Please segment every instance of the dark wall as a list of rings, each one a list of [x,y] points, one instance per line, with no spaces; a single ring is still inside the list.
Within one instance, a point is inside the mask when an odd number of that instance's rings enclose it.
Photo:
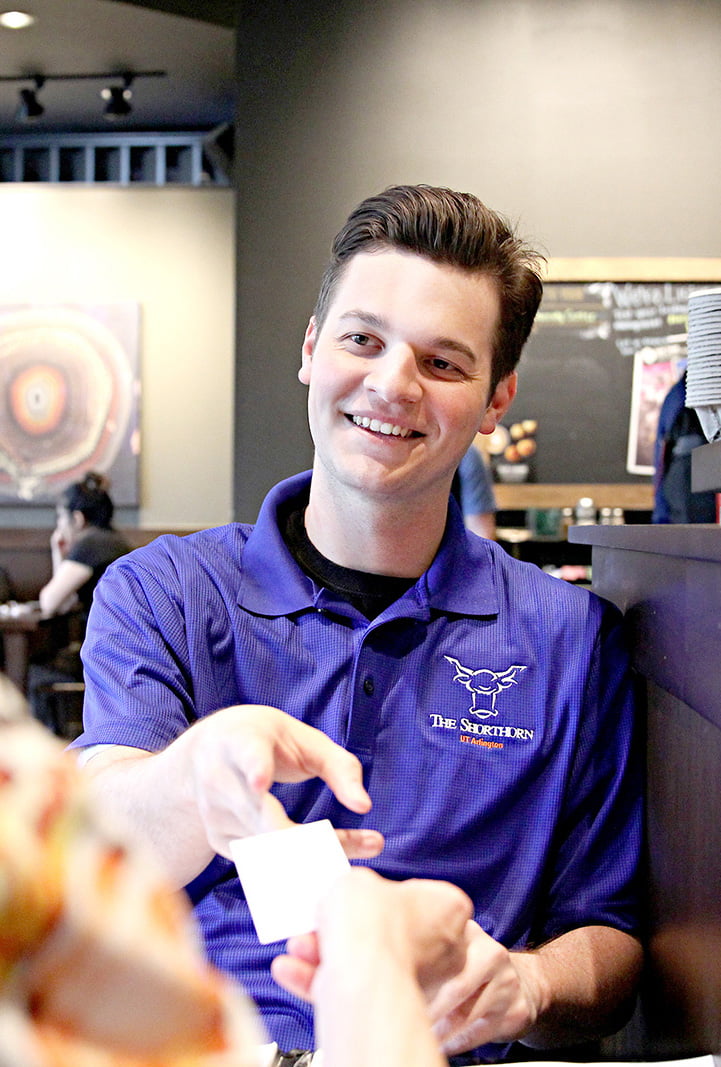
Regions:
[[[718,142],[707,131],[718,128],[718,71],[721,67],[721,5],[703,0],[657,0],[651,5],[625,0],[599,6],[557,0],[345,0],[270,0],[262,4],[242,4],[238,28],[238,127],[237,132],[238,260],[235,518],[251,521],[269,485],[311,463],[303,390],[295,379],[302,339],[332,236],[357,201],[393,182],[426,182],[470,190],[517,223],[521,233],[554,257],[717,256],[721,241],[721,219],[717,207]],[[593,481],[579,468],[574,481]]]
[[[331,171],[346,166],[323,142],[324,124],[333,125],[332,106],[325,118],[318,102],[332,99],[332,80],[325,57],[334,54],[343,31],[343,4],[288,4],[281,0],[270,0],[262,5],[249,5],[242,15],[239,31],[239,125],[236,179],[238,255],[236,418],[234,493],[237,519],[251,522],[267,489],[278,480],[312,465],[312,448],[305,415],[305,390],[297,380],[302,340],[332,237],[350,206],[343,199],[342,184]]]

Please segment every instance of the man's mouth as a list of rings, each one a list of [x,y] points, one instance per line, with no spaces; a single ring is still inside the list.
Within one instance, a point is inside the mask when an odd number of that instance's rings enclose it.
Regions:
[[[404,428],[399,425],[366,416],[347,415],[346,417],[355,425],[386,436],[391,436],[403,438],[416,437],[423,436],[420,433],[409,428]]]

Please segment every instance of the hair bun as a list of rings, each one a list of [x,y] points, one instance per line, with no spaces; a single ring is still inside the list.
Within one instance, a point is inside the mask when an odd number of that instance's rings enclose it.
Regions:
[[[101,473],[93,471],[89,471],[85,475],[82,483],[85,488],[92,491],[102,491],[107,492],[109,488],[109,480]]]

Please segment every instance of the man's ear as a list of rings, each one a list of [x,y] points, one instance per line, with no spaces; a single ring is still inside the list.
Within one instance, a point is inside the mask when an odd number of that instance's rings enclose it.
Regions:
[[[315,316],[311,316],[306,330],[302,347],[302,360],[301,367],[298,372],[298,378],[302,384],[308,385],[310,380],[311,364],[316,338],[316,321]]]
[[[491,398],[480,425],[479,432],[483,434],[491,434],[510,407],[516,394],[518,377],[516,372],[514,371],[499,382]]]

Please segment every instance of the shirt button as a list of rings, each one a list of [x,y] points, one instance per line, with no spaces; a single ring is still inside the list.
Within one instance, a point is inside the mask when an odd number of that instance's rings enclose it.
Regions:
[[[372,696],[375,688],[373,679],[371,676],[367,676],[364,680],[363,685],[363,689],[366,695]]]

